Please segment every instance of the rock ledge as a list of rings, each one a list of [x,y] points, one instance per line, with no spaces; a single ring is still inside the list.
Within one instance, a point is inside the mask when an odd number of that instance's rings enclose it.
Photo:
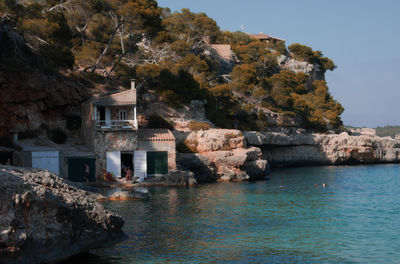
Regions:
[[[110,246],[122,240],[125,236],[121,229],[125,222],[121,217],[105,209],[98,201],[101,195],[78,189],[56,175],[47,171],[6,166],[0,166],[0,217],[0,263],[53,263],[94,248]]]

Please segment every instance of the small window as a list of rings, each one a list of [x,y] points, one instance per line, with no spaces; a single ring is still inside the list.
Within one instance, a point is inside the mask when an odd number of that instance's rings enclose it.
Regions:
[[[126,120],[126,110],[120,110],[119,113],[119,120]]]

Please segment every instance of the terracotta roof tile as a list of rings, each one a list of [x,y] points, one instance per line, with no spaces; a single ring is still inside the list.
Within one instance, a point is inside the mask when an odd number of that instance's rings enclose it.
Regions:
[[[175,141],[175,138],[171,131],[167,129],[139,129],[138,132],[138,140],[141,141]]]
[[[126,105],[135,105],[136,103],[136,89],[131,89],[126,91],[125,91],[106,96],[98,98],[98,99],[93,102],[94,105],[101,106],[114,106],[119,105],[117,106]]]
[[[258,39],[274,39],[280,41],[284,41],[286,40],[282,39],[268,35],[264,33],[255,34],[251,34],[247,33],[250,37]]]

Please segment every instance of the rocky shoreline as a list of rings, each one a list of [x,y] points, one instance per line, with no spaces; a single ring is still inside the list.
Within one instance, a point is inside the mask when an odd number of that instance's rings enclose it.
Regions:
[[[260,147],[263,153],[263,157],[268,160],[273,167],[303,166],[306,165],[338,165],[361,164],[390,163],[396,163],[400,162],[400,141],[389,137],[379,137],[372,133],[351,134],[344,132],[337,134],[294,133],[290,134],[272,132],[244,132],[247,142],[251,145]]]
[[[387,137],[383,138],[377,136],[370,130],[364,130],[348,132],[343,132],[339,134],[324,134],[312,133],[301,130],[294,130],[290,133],[284,132],[268,132],[246,131],[242,133],[240,130],[224,129],[208,129],[210,130],[190,132],[183,141],[192,148],[195,153],[181,154],[177,156],[178,165],[194,173],[195,179],[199,182],[234,181],[259,180],[264,179],[269,173],[271,167],[284,167],[318,165],[338,165],[361,164],[390,163],[400,163],[400,140]]]
[[[268,175],[269,171],[268,161],[263,159],[261,149],[257,147],[248,146],[245,138],[240,130],[224,129],[211,129],[203,131],[197,131],[189,133],[184,140],[185,144],[189,146],[194,153],[181,153],[177,155],[177,163],[180,168],[184,170],[188,170],[194,173],[195,180],[200,183],[222,181],[235,181],[258,180],[263,179]]]
[[[270,173],[270,167],[320,165],[400,163],[400,140],[396,139],[379,137],[372,133],[359,132],[361,133],[320,134],[295,131],[291,133],[245,131],[226,129],[211,129],[203,131],[196,131],[184,134],[181,138],[195,153],[178,153],[177,160],[179,169],[166,176],[142,183],[133,185],[114,192],[107,198],[92,191],[95,187],[69,182],[48,171],[0,165],[0,198],[2,202],[0,206],[0,263],[42,263],[57,262],[88,250],[113,245],[125,237],[122,228],[124,222],[121,217],[105,209],[99,202],[106,199],[119,200],[148,199],[148,192],[143,191],[137,192],[133,188],[150,186],[187,187],[206,182],[263,180]]]
[[[112,246],[125,238],[122,228],[125,221],[118,215],[104,208],[99,202],[103,195],[86,191],[75,187],[56,175],[47,171],[0,165],[0,197],[1,201],[0,206],[0,263],[51,263],[58,262],[91,249]]]

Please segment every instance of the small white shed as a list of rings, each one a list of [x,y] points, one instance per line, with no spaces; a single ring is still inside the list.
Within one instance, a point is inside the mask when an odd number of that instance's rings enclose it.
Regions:
[[[47,170],[57,174],[62,177],[63,168],[62,170],[63,163],[62,160],[63,159],[63,155],[62,151],[56,150],[24,150],[23,153],[24,166],[29,167]]]

